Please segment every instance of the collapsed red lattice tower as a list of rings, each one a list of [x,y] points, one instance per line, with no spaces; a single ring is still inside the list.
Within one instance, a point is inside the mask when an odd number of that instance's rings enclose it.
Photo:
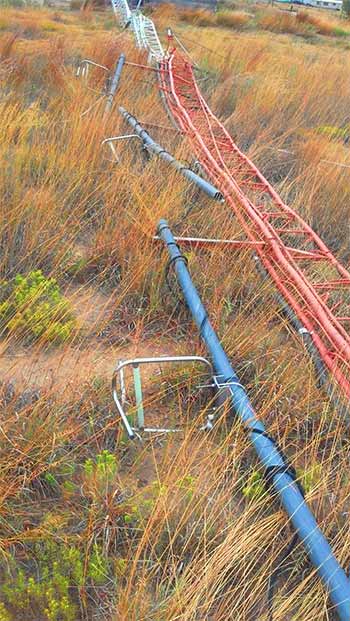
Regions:
[[[161,86],[172,114],[181,129],[187,136],[198,159],[211,180],[221,191],[227,203],[234,211],[249,240],[259,243],[255,249],[264,267],[271,277],[279,291],[311,336],[323,362],[338,383],[346,397],[350,397],[350,337],[345,327],[350,321],[349,311],[350,273],[336,258],[321,239],[303,219],[285,203],[257,168],[239,149],[225,128],[209,108],[198,88],[191,63],[179,51],[174,51],[160,63]]]

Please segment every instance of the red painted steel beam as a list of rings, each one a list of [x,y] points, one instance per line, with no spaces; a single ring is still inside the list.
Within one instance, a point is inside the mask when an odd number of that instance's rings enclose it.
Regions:
[[[257,168],[239,149],[225,128],[213,114],[198,89],[191,64],[179,52],[174,52],[170,57],[163,60],[160,67],[161,85],[171,111],[179,126],[189,139],[200,162],[210,178],[221,190],[227,203],[234,211],[250,242],[264,242],[264,245],[257,245],[256,252],[278,288],[299,319],[310,332],[322,359],[341,387],[346,396],[350,397],[350,337],[342,324],[347,313],[342,309],[350,292],[350,273],[334,256],[323,241],[304,220],[285,203]],[[324,273],[333,271],[334,275],[328,281],[313,282],[316,262],[325,266]],[[319,293],[324,290],[335,292],[342,296],[338,316],[333,302]]]

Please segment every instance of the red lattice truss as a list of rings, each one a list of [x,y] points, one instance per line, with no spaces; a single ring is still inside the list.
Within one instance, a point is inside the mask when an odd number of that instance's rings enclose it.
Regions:
[[[211,180],[222,192],[228,205],[233,209],[249,240],[257,242],[255,251],[280,292],[304,326],[311,334],[323,362],[337,381],[346,397],[350,397],[350,338],[346,328],[350,323],[349,311],[350,273],[339,262],[310,226],[284,202],[257,168],[239,149],[225,128],[212,112],[199,91],[191,64],[179,52],[175,51],[160,63],[161,86],[172,114],[181,129],[187,136],[197,157]]]

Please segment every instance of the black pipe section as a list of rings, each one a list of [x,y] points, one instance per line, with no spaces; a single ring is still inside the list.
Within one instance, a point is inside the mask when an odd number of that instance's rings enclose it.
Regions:
[[[205,180],[190,169],[177,160],[159,144],[154,141],[146,130],[142,127],[134,116],[126,111],[123,107],[119,107],[119,111],[124,118],[133,128],[135,132],[142,140],[147,149],[157,155],[175,168],[188,180],[195,185],[208,196],[213,199],[222,202],[224,201],[222,193],[209,182]]]
[[[277,494],[312,562],[329,594],[340,621],[350,621],[350,581],[336,559],[330,546],[318,526],[314,516],[307,505],[302,492],[295,478],[295,473],[274,441],[268,434],[262,421],[258,419],[246,391],[235,372],[210,322],[205,308],[191,279],[187,266],[186,258],[182,254],[166,221],[161,220],[158,227],[158,233],[166,245],[170,257],[168,265],[172,264],[187,305],[198,328],[201,336],[211,356],[219,386],[228,391],[234,411],[242,423],[265,470],[265,481]]]
[[[111,111],[113,103],[113,100],[118,88],[121,75],[123,67],[125,63],[126,57],[123,52],[120,56],[116,66],[114,74],[108,91],[106,104],[105,111],[107,113]]]

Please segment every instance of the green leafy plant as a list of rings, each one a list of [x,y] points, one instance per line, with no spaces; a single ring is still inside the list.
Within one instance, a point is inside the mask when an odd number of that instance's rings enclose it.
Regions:
[[[331,140],[335,140],[339,141],[348,139],[350,135],[350,128],[347,124],[344,128],[340,128],[332,126],[321,126],[316,129],[317,133],[325,136]]]
[[[187,499],[189,500],[192,498],[194,491],[196,482],[194,477],[190,475],[185,475],[176,482],[176,486],[180,489],[185,491]]]
[[[83,467],[85,477],[85,488],[89,496],[96,499],[96,498],[103,499],[109,492],[113,491],[115,477],[118,467],[117,461],[115,455],[106,450],[104,450],[94,458],[96,459],[89,458],[84,462]]]
[[[13,617],[2,602],[0,602],[0,621],[12,621]]]
[[[104,557],[98,545],[95,543],[89,560],[87,573],[89,577],[90,577],[94,584],[100,585],[106,582],[109,573],[110,565],[108,559]]]
[[[38,270],[30,272],[27,276],[19,274],[11,281],[0,283],[0,324],[6,331],[19,333],[31,340],[42,337],[46,342],[63,342],[71,337],[75,324],[75,320],[70,309],[68,301],[62,296],[59,286],[54,278],[47,278]]]
[[[125,524],[129,524],[133,526],[137,526],[139,527],[146,522],[154,506],[154,499],[152,498],[144,499],[140,498],[137,505],[129,506],[126,513],[124,513],[123,519]]]
[[[297,474],[306,493],[312,492],[314,488],[316,488],[320,481],[322,476],[322,468],[321,464],[316,463],[306,470],[297,469]]]
[[[110,563],[105,557],[100,546],[95,542],[92,548],[87,563],[85,563],[85,554],[80,548],[51,541],[43,541],[35,545],[33,550],[37,563],[35,572],[33,576],[30,569],[26,570],[16,564],[15,560],[11,560],[11,569],[0,587],[0,596],[2,600],[0,607],[0,621],[11,621],[16,618],[23,618],[24,610],[27,619],[44,619],[48,621],[75,621],[78,617],[79,592],[82,587],[105,584],[109,577]]]
[[[243,488],[242,487],[242,492],[245,497],[250,500],[258,500],[264,496],[266,492],[266,488],[263,479],[262,475],[258,470],[253,470],[250,474]]]
[[[48,621],[75,621],[77,608],[70,591],[70,585],[75,573],[76,566],[68,566],[72,559],[71,549],[47,543],[42,547],[37,546],[39,572],[37,576],[26,575],[25,571],[14,565],[10,575],[1,587],[1,594],[4,601],[3,607],[16,611],[18,618],[22,616],[22,611],[37,611],[37,614]],[[53,552],[57,560],[53,560]],[[81,561],[81,569],[83,566]]]
[[[54,475],[52,473],[48,472],[47,471],[44,475],[44,480],[52,487],[58,487],[58,482]]]
[[[84,466],[84,471],[88,478],[89,477],[95,476],[100,480],[104,481],[112,479],[115,475],[117,471],[117,464],[116,457],[112,452],[111,454],[108,450],[104,450],[96,456],[95,460],[90,458],[85,461]]]

